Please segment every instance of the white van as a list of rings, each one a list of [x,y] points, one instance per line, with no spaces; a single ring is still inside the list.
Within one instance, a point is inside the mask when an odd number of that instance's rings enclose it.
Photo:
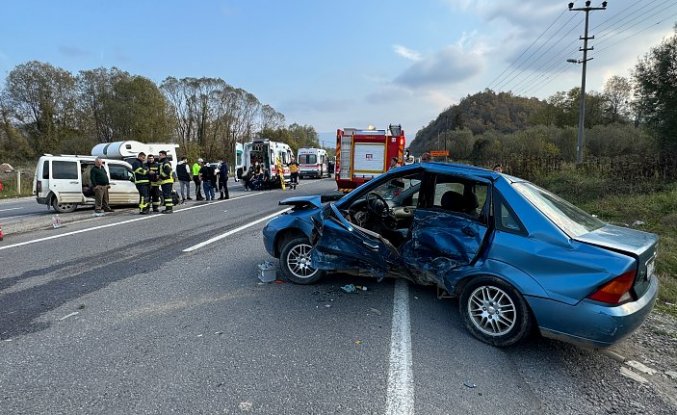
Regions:
[[[298,151],[299,177],[303,178],[308,177],[320,178],[331,177],[331,172],[328,166],[328,158],[326,150],[318,148],[300,148]]]
[[[37,164],[33,184],[33,191],[38,203],[50,206],[60,213],[72,212],[80,205],[95,205],[94,193],[89,179],[96,157],[90,156],[64,155],[45,155],[40,157]],[[109,202],[110,206],[139,204],[139,194],[134,183],[134,177],[131,165],[125,161],[105,159],[104,165],[110,181]]]

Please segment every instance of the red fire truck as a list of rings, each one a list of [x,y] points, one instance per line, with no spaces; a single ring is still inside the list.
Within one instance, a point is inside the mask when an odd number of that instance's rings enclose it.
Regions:
[[[347,192],[357,187],[367,181],[387,171],[391,158],[396,156],[401,163],[405,146],[405,135],[400,125],[390,125],[387,130],[378,130],[373,127],[363,130],[353,128],[337,129],[336,155],[335,174],[338,190]]]

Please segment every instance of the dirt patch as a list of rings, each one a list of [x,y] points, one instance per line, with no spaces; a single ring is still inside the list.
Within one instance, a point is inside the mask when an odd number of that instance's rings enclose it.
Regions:
[[[647,380],[666,401],[677,407],[677,318],[670,315],[654,311],[643,325],[628,339],[615,346],[611,350],[626,358],[625,367],[633,370]],[[628,365],[628,361],[638,362],[650,369],[657,371],[652,374],[637,370]]]

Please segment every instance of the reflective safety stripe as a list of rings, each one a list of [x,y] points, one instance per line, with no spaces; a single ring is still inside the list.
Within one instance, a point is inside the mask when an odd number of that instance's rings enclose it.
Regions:
[[[143,179],[141,180],[137,180],[136,179],[135,184],[148,184],[149,182],[149,180],[147,179]]]
[[[165,202],[165,207],[173,207],[174,205],[171,199],[166,199]]]
[[[159,181],[159,185],[165,184],[169,184],[174,183],[173,177],[172,179],[171,177],[169,178],[164,180],[160,182]]]

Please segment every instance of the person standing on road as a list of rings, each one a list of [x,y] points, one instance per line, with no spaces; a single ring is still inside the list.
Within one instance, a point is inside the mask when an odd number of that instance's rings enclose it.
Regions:
[[[155,159],[153,155],[149,154],[147,157],[147,166],[150,183],[150,196],[152,208],[152,211],[157,213],[161,204],[161,186],[159,172],[160,165]]]
[[[205,200],[210,201],[214,200],[215,196],[215,192],[214,185],[216,178],[214,173],[214,169],[206,162],[202,167],[199,172],[199,177],[202,182],[205,195]]]
[[[295,158],[292,158],[290,165],[289,163],[290,173],[290,188],[295,189],[298,184],[299,170],[299,165]]]
[[[181,203],[185,203],[185,200],[192,200],[190,196],[190,191],[191,173],[190,168],[187,163],[187,159],[184,155],[181,159],[177,166],[177,175],[180,185]]]
[[[146,156],[144,152],[140,152],[132,164],[132,167],[134,175],[134,181],[139,192],[140,198],[139,204],[140,214],[148,214],[150,207],[150,183],[148,173],[145,162]]]
[[[196,188],[195,192],[197,201],[204,200],[201,191],[200,171],[203,164],[203,159],[198,158],[197,162],[192,165],[192,170],[193,180],[195,184]]]
[[[219,200],[229,199],[229,194],[227,185],[228,177],[229,167],[225,158],[221,162],[219,169],[219,188],[220,196]]]
[[[164,200],[165,209],[161,213],[169,214],[173,213],[173,207],[174,205],[172,196],[173,184],[174,182],[172,165],[170,161],[167,157],[167,152],[163,150],[159,152],[160,161],[159,174],[160,183]]]
[[[109,205],[109,192],[110,184],[108,176],[103,165],[104,163],[102,157],[96,157],[95,164],[90,173],[90,181],[94,189],[95,201],[95,213],[99,215],[103,214],[103,212],[113,212]]]

